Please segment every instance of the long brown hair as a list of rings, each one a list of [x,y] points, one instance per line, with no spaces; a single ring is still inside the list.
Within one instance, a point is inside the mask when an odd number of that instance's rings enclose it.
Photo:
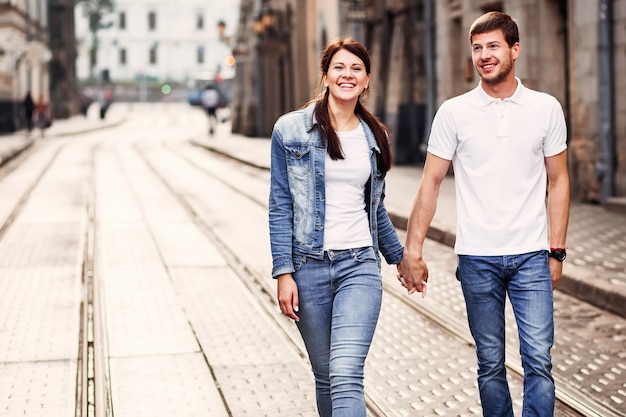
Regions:
[[[320,64],[320,68],[322,76],[318,88],[318,97],[311,102],[316,102],[315,115],[323,138],[327,139],[329,156],[334,160],[344,159],[339,139],[332,125],[328,107],[328,88],[323,88],[323,78],[328,72],[331,61],[334,55],[343,48],[360,58],[364,63],[367,75],[369,75],[371,67],[369,55],[365,47],[355,40],[348,38],[343,38],[331,42],[324,50]],[[361,102],[364,98],[364,92],[357,102],[354,113],[368,124],[374,135],[381,152],[379,160],[379,168],[384,174],[391,168],[392,162],[391,149],[389,143],[390,134],[388,130],[375,115],[370,112]]]

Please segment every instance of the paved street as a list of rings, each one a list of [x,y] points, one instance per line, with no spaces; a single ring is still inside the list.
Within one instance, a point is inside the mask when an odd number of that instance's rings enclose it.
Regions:
[[[108,413],[118,416],[316,416],[313,383],[295,325],[280,315],[275,303],[267,229],[269,139],[231,135],[227,123],[219,125],[215,137],[208,137],[203,112],[180,102],[147,105],[115,103],[104,121],[98,120],[94,108],[88,117],[55,122],[43,138],[26,138],[24,133],[0,137],[0,330],[0,415],[5,416],[85,416]],[[426,248],[432,275],[428,298],[409,297],[397,283],[394,268],[385,265],[383,310],[366,369],[366,389],[370,416],[479,415],[474,354],[458,283],[454,277],[455,257],[451,249],[455,224],[453,178],[445,182],[431,237]],[[596,206],[573,205],[564,288],[555,294],[557,333],[553,351],[559,402],[556,415],[626,415],[626,358],[623,350],[626,327],[625,216]],[[386,205],[401,231],[420,179],[419,167],[394,167],[389,174]],[[517,415],[521,408],[521,383],[515,326],[508,310],[508,366]],[[566,405],[584,404],[588,411],[572,412]]]

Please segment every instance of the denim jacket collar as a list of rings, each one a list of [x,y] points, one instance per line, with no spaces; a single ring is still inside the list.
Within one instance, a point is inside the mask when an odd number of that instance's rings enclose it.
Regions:
[[[304,108],[302,112],[305,130],[310,133],[317,123],[317,120],[315,114],[315,110],[317,103],[311,103]],[[365,121],[360,116],[359,118],[360,122],[364,129],[368,143],[369,148],[376,152],[380,154],[380,149],[374,135],[370,128]]]

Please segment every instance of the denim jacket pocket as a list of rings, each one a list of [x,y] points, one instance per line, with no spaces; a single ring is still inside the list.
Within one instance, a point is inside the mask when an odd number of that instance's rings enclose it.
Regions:
[[[285,144],[285,148],[287,155],[287,165],[289,172],[296,176],[301,177],[307,176],[310,170],[311,148],[309,144]]]

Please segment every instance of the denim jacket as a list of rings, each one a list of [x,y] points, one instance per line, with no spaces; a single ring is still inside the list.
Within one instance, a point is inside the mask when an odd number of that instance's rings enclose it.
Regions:
[[[280,117],[275,124],[271,140],[271,184],[269,200],[269,220],[271,247],[273,262],[272,274],[274,278],[282,274],[294,272],[294,257],[309,257],[323,260],[324,225],[325,217],[325,158],[327,146],[321,135],[314,114],[315,103],[303,109],[291,112]],[[366,189],[367,210],[372,240],[380,266],[379,250],[389,264],[399,264],[402,258],[403,247],[389,218],[383,203],[385,186],[384,175],[378,168],[378,158],[380,151],[373,133],[365,121],[361,120],[370,149],[371,174]]]

